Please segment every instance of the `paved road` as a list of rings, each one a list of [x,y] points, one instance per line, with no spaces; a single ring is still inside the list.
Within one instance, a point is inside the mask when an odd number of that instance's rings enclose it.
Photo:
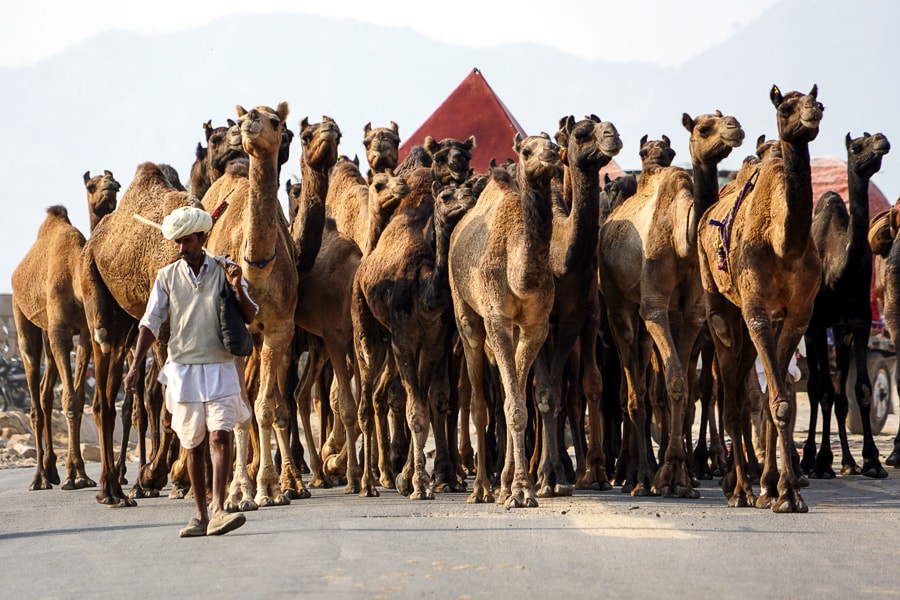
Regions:
[[[577,492],[570,498],[542,499],[539,508],[508,511],[497,505],[467,505],[464,494],[446,494],[433,501],[413,502],[390,490],[374,500],[344,495],[341,490],[314,490],[313,498],[249,514],[244,528],[220,538],[178,539],[177,531],[193,513],[191,500],[143,499],[136,508],[109,509],[94,502],[94,490],[28,492],[32,468],[0,470],[0,550],[4,559],[0,585],[6,598],[73,598],[111,596],[198,598],[296,597],[437,598],[537,597],[596,598],[600,593],[619,597],[758,597],[791,598],[897,597],[900,580],[900,472],[892,470],[890,479],[877,481],[856,477],[814,482],[803,493],[811,508],[806,515],[776,515],[766,510],[726,508],[722,492],[705,482],[700,500],[636,499],[618,492]],[[95,477],[99,465],[91,464],[88,473]]]

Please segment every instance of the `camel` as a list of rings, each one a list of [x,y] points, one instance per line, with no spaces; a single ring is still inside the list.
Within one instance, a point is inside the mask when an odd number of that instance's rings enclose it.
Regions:
[[[494,502],[487,470],[485,433],[487,418],[483,376],[486,347],[491,351],[499,369],[503,389],[507,436],[507,448],[499,498],[507,508],[534,507],[538,505],[525,454],[525,433],[528,417],[525,395],[530,370],[548,334],[550,313],[554,303],[554,279],[550,264],[550,248],[553,229],[550,186],[560,167],[559,150],[547,133],[523,139],[516,133],[513,146],[519,160],[515,184],[507,171],[495,169],[475,205],[456,227],[450,241],[449,276],[457,328],[462,339],[472,396],[471,410],[477,437],[477,475],[468,502]]]
[[[640,141],[639,155],[641,159],[642,173],[653,167],[670,167],[676,154],[675,150],[671,147],[671,141],[666,135],[662,135],[661,140],[648,140],[648,135],[645,134]]]
[[[696,241],[698,221],[702,212],[716,200],[718,188],[717,165],[743,142],[744,134],[736,118],[717,112],[692,118],[684,112],[681,123],[689,133],[693,176],[679,167],[651,168],[641,176],[636,193],[612,212],[600,232],[600,281],[611,329],[627,385],[627,414],[623,439],[623,452],[627,458],[629,484],[622,489],[636,495],[654,494],[692,498],[698,497],[686,468],[685,416],[691,381],[684,365],[689,364],[691,351],[703,322],[702,293],[697,276]],[[670,417],[669,433],[662,467],[653,475],[648,456],[645,428],[647,383],[644,376],[652,349],[648,342],[648,333],[659,355]]]
[[[411,151],[402,164],[397,167],[396,174],[405,178],[410,190],[396,210],[398,214],[417,206],[431,194],[432,182],[436,181],[446,186],[451,183],[462,184],[471,176],[470,166],[471,153],[476,147],[475,136],[470,136],[464,143],[449,137],[439,142],[427,135],[423,144],[424,153]],[[421,156],[426,159],[424,163],[415,160]]]
[[[393,175],[392,171],[385,171],[371,175],[368,182],[361,175],[357,160],[342,159],[338,161],[332,169],[325,205],[327,215],[335,220],[338,231],[354,240],[365,256],[370,253],[385,226],[402,200],[409,192],[409,187],[403,177]]]
[[[407,399],[407,424],[412,434],[411,459],[398,479],[397,488],[401,491],[408,489],[410,498],[415,500],[434,499],[434,493],[425,466],[425,446],[429,425],[429,410],[425,400],[440,393],[434,389],[442,386],[444,395],[449,393],[449,383],[439,375],[442,363],[447,363],[451,299],[448,280],[447,259],[451,230],[475,201],[470,187],[455,185],[443,186],[435,180],[432,187],[433,207],[427,202],[418,207],[395,216],[387,226],[374,250],[362,259],[353,282],[352,305],[355,350],[360,372],[360,419],[365,437],[361,496],[378,496],[374,472],[376,451],[375,416],[373,398],[375,378],[388,359],[396,365]],[[424,233],[428,220],[434,218],[434,245],[429,244]],[[435,436],[442,433],[435,427]]]
[[[13,293],[13,312],[32,405],[31,422],[35,433],[37,468],[30,490],[51,489],[54,484],[60,484],[52,438],[53,389],[59,374],[63,383],[62,406],[66,416],[68,432],[68,447],[66,461],[66,479],[61,483],[64,490],[80,489],[97,485],[86,475],[80,444],[81,423],[85,404],[85,376],[90,358],[90,336],[84,314],[80,277],[80,256],[86,239],[70,222],[66,208],[57,204],[47,209],[47,217],[38,232],[37,240],[13,272],[11,281]],[[92,177],[86,171],[83,177],[86,190],[92,232],[104,215],[114,212],[120,185],[107,169],[103,174]],[[74,375],[70,361],[74,335],[78,336]],[[43,379],[40,372],[42,350],[46,359]]]
[[[805,335],[809,371],[808,390],[811,409],[809,431],[800,465],[804,472],[815,477],[834,478],[833,457],[830,441],[831,410],[834,405],[842,453],[842,475],[861,474],[875,478],[888,477],[880,462],[869,419],[872,389],[867,370],[868,341],[872,319],[870,284],[872,277],[872,253],[867,240],[869,217],[869,180],[880,170],[883,156],[889,152],[891,146],[883,133],[867,134],[851,140],[849,132],[846,137],[849,214],[840,195],[827,191],[816,204],[811,227],[811,234],[823,266],[822,284],[816,297],[812,317]],[[845,422],[848,410],[846,390],[851,344],[854,348],[857,373],[855,389],[863,430],[863,469],[857,465],[849,449]],[[828,359],[827,330],[830,326],[833,332],[836,362],[836,378],[832,374]],[[815,437],[818,407],[822,407],[822,442],[817,455]]]
[[[191,170],[191,191],[198,199],[202,199],[212,183],[222,176],[228,163],[232,160],[248,157],[241,144],[237,124],[231,119],[227,119],[227,126],[213,127],[210,120],[203,124],[207,145],[204,149],[199,142],[195,154],[196,158]]]
[[[116,413],[115,400],[121,385],[123,364],[137,334],[137,321],[143,314],[157,270],[179,258],[175,246],[164,241],[155,230],[135,220],[132,215],[138,214],[159,224],[174,208],[194,204],[195,200],[191,194],[174,188],[158,165],[151,163],[142,163],[137,167],[135,176],[120,200],[119,209],[103,218],[92,233],[81,254],[81,279],[84,307],[92,343],[96,380],[93,413],[100,434],[101,466],[100,484],[97,496],[98,502],[111,506],[133,506],[137,503],[123,493],[113,455],[113,434]],[[166,456],[172,437],[170,429],[164,427],[164,436],[153,462],[145,467],[139,476],[146,487],[158,489],[165,481]],[[154,350],[158,364],[162,364],[165,339],[161,339]]]
[[[572,200],[570,213],[562,217],[554,214],[553,233],[550,250],[550,266],[554,276],[554,302],[550,317],[553,324],[543,350],[535,362],[536,385],[535,398],[541,421],[541,458],[537,473],[536,492],[539,498],[571,494],[572,486],[568,484],[560,458],[557,420],[561,411],[563,369],[592,312],[599,315],[597,269],[598,226],[600,211],[600,188],[599,171],[621,150],[622,142],[614,125],[592,115],[580,121],[571,116],[561,118],[556,138],[568,182],[563,188],[571,190]],[[595,354],[598,320],[592,320],[592,332],[584,338],[591,341],[581,346],[583,386],[590,409],[591,440],[579,487],[607,486],[602,445],[599,401],[602,387]]]
[[[381,172],[392,171],[396,168],[398,163],[400,139],[398,125],[394,121],[390,121],[390,127],[371,128],[371,121],[365,125],[363,143],[365,148],[367,160],[370,168],[367,178],[370,182],[373,175]]]
[[[787,386],[786,375],[789,362],[812,317],[814,300],[822,278],[822,264],[810,233],[813,207],[809,152],[809,143],[817,137],[824,107],[817,99],[818,89],[815,84],[809,93],[794,91],[784,94],[774,85],[769,96],[775,108],[783,158],[767,158],[751,168],[742,169],[731,194],[724,195],[704,215],[699,237],[700,270],[706,297],[706,313],[715,346],[722,383],[726,428],[732,439],[733,466],[722,483],[730,507],[756,506],[780,513],[809,511],[799,492],[799,483],[792,464],[795,401]],[[768,401],[763,408],[766,414],[766,453],[759,497],[755,499],[747,469],[741,425],[748,419],[747,378],[759,353],[768,385]],[[780,473],[776,462],[779,451],[782,458]]]
[[[626,174],[610,179],[608,174],[605,174],[603,190],[607,197],[610,211],[614,209],[637,191],[637,178],[632,174]],[[606,219],[601,219],[604,224]]]
[[[227,255],[240,262],[251,296],[259,306],[257,317],[249,327],[256,340],[259,364],[258,390],[253,401],[259,436],[259,470],[256,475],[256,493],[251,502],[246,462],[247,422],[235,428],[237,446],[235,475],[226,503],[228,507],[246,507],[290,504],[290,499],[307,498],[309,494],[293,461],[287,437],[285,388],[294,332],[293,318],[296,306],[298,278],[297,255],[290,237],[289,227],[278,199],[278,161],[284,136],[283,131],[289,108],[285,101],[275,108],[260,106],[247,110],[241,106],[236,107],[244,151],[249,155],[249,178],[227,172],[213,183],[203,198],[204,208],[212,214],[220,213],[207,243],[208,250],[214,255]],[[273,460],[271,449],[273,425],[282,459],[280,481]],[[321,238],[321,230],[310,239],[315,248],[305,248],[304,258],[314,260]]]

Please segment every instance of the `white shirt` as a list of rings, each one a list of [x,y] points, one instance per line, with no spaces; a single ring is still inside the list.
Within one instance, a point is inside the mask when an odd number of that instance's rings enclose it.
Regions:
[[[239,375],[234,361],[204,364],[179,364],[167,359],[158,377],[160,383],[167,386],[167,395],[178,402],[205,402],[239,394],[241,390]],[[151,290],[146,309],[139,325],[148,328],[156,338],[162,325],[168,320],[169,297],[157,277]],[[180,259],[178,268],[185,269],[195,284],[199,284],[215,260],[206,254],[204,262],[196,276],[186,261]],[[247,297],[247,282],[242,277],[242,286]]]

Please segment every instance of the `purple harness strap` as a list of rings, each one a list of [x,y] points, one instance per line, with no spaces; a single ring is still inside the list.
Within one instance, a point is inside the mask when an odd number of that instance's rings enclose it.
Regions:
[[[739,209],[742,202],[746,195],[754,186],[760,170],[758,168],[745,183],[731,209],[722,221],[711,219],[708,224],[719,228],[721,237],[721,245],[718,249],[717,253],[719,259],[718,270],[724,271],[728,271],[728,253],[730,249],[730,237],[735,215]]]

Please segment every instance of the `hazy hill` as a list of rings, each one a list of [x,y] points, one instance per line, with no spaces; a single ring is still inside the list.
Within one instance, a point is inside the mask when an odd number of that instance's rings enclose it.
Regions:
[[[304,115],[317,122],[324,113],[336,119],[343,131],[342,153],[364,157],[361,140],[366,121],[378,126],[397,121],[402,136],[413,132],[474,66],[478,68],[528,133],[554,132],[560,116],[594,113],[617,124],[626,146],[616,161],[624,168],[637,168],[639,136],[669,134],[678,153],[676,164],[687,163],[687,134],[681,126],[681,113],[698,114],[720,109],[739,118],[749,138],[722,167],[735,168],[760,134],[775,136],[774,111],[767,97],[773,82],[786,91],[818,85],[826,111],[820,136],[811,146],[812,155],[845,158],[844,135],[881,131],[900,145],[900,126],[892,113],[900,103],[900,91],[889,58],[900,55],[900,43],[889,28],[900,21],[900,5],[884,0],[849,3],[842,0],[784,0],[722,45],[677,68],[580,60],[538,45],[545,32],[535,32],[535,44],[473,50],[437,43],[405,29],[375,28],[351,20],[296,16],[229,17],[195,31],[149,37],[122,33],[100,36],[30,68],[0,69],[0,109],[5,116],[6,143],[0,151],[0,172],[7,187],[0,200],[9,217],[1,224],[6,255],[0,262],[0,293],[10,292],[10,275],[32,242],[50,204],[66,204],[75,224],[86,233],[88,223],[82,173],[109,169],[127,187],[138,163],[149,160],[173,164],[186,183],[197,143],[204,140],[201,124],[211,118],[216,125],[235,115],[234,107],[290,102],[289,127],[296,131]],[[890,154],[874,180],[891,200],[900,193],[900,157]],[[299,174],[299,148],[296,144],[283,178]],[[551,35],[565,35],[564,22],[573,15],[559,15]],[[616,24],[598,23],[597,35]]]

